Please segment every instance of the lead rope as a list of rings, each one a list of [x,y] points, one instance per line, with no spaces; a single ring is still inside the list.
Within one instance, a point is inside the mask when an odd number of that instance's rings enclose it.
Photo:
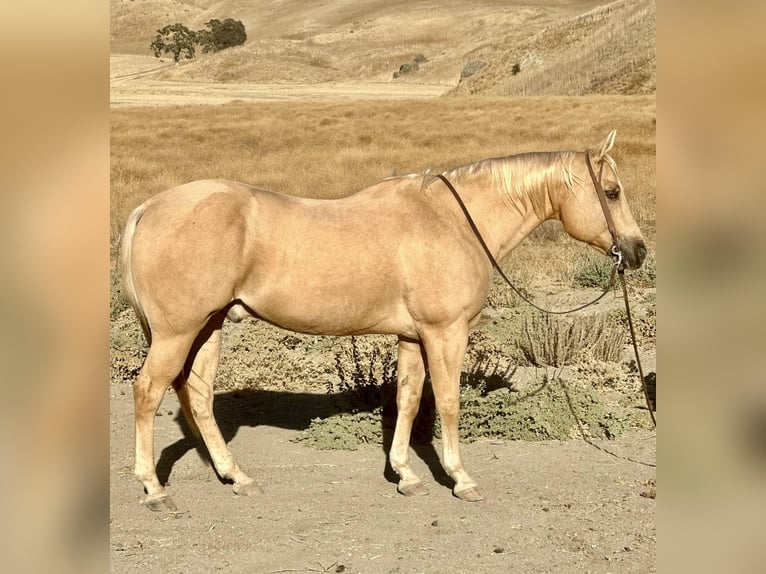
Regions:
[[[656,420],[649,395],[646,380],[644,376],[639,354],[629,301],[624,269],[620,269],[619,272],[624,298],[625,305],[632,345],[634,352],[637,367],[648,412],[649,412],[654,427],[656,430]]]
[[[622,255],[616,242],[616,235],[611,217],[605,198],[602,198],[603,191],[593,171],[588,152],[585,151],[586,161],[607,221],[608,226],[613,238],[613,244],[610,254],[614,258],[614,263],[609,281],[603,292],[591,301],[575,308],[563,311],[555,311],[542,308],[525,296],[510,280],[504,272],[489,249],[460,195],[448,179],[442,174],[436,175],[448,188],[460,207],[466,219],[493,267],[514,292],[525,302],[535,308],[547,314],[561,315],[576,312],[594,304],[604,297],[614,284],[617,271],[619,272],[623,291],[631,339],[642,388],[647,407],[653,424],[656,429],[656,420],[649,397],[638,350],[628,297],[627,286],[622,265]]]

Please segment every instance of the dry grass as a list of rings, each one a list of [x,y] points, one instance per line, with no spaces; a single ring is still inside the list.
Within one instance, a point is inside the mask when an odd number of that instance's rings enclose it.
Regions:
[[[582,149],[598,142],[612,128],[619,130],[615,155],[636,217],[652,244],[654,233],[655,177],[655,97],[518,98],[514,99],[448,98],[426,101],[322,103],[294,102],[163,108],[135,108],[111,112],[111,239],[114,244],[131,209],[155,193],[193,179],[222,178],[242,181],[295,195],[327,198],[345,196],[390,175],[462,164],[488,157],[535,150]]]
[[[540,95],[629,94],[654,93],[656,89],[656,56],[655,52],[656,20],[656,0],[619,0],[595,8],[573,18],[560,20],[512,45],[490,44],[476,48],[470,58],[485,61],[487,65],[456,88],[455,93],[516,96],[521,95]],[[520,71],[514,74],[513,65],[519,65]]]

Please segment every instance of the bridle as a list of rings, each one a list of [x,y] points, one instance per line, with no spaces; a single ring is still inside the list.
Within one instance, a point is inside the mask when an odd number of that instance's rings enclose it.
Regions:
[[[649,397],[648,391],[639,356],[631,313],[628,299],[627,286],[624,274],[623,256],[619,244],[616,230],[601,181],[603,173],[603,162],[600,167],[597,178],[590,157],[590,150],[584,150],[585,161],[612,239],[612,244],[609,254],[612,258],[613,264],[609,281],[602,293],[589,302],[574,308],[562,311],[545,309],[539,306],[523,294],[509,279],[491,252],[458,192],[449,180],[442,173],[436,176],[447,186],[460,207],[468,223],[490,261],[492,266],[519,297],[533,307],[547,314],[567,314],[581,310],[594,304],[605,296],[615,283],[616,273],[620,275],[631,339],[644,395],[648,410],[653,423],[656,429],[656,420]]]
[[[617,235],[613,219],[609,208],[607,202],[606,196],[601,182],[603,173],[603,161],[600,166],[598,178],[596,177],[590,157],[590,150],[585,150],[585,161],[591,178],[604,215],[607,223],[607,227],[612,239],[612,245],[609,253],[613,260],[616,268],[621,268],[623,259],[622,253],[618,243]]]

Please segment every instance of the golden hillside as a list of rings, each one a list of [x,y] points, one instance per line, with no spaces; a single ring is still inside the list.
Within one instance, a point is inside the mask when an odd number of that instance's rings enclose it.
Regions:
[[[516,95],[650,94],[656,92],[656,56],[655,51],[656,19],[656,4],[654,0],[619,0],[575,17],[557,22],[519,43],[506,42],[480,47],[470,55],[471,60],[485,62],[485,66],[473,75],[462,79],[453,94]]]
[[[149,54],[149,44],[158,28],[177,21],[197,30],[210,18],[235,18],[243,21],[249,37],[245,45],[209,55],[198,54],[196,59],[152,73],[155,79],[202,82],[259,83],[395,82],[457,86],[456,93],[514,94],[525,93],[650,93],[654,91],[654,0],[621,1],[609,4],[596,0],[480,0],[476,1],[334,0],[315,4],[300,0],[111,0],[111,54]],[[392,77],[402,64],[411,63],[418,53],[425,58],[414,72]],[[460,78],[467,63],[478,60],[486,64],[470,78]],[[515,76],[511,72],[515,62],[522,62],[522,71]],[[573,78],[561,82],[563,69]]]

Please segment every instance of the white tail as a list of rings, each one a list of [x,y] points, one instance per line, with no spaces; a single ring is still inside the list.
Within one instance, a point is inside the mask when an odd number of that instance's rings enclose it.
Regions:
[[[143,331],[145,337],[148,344],[151,344],[151,332],[149,324],[140,302],[134,283],[132,269],[132,246],[133,238],[138,224],[146,208],[146,203],[139,206],[132,212],[128,218],[122,238],[121,242],[120,265],[120,271],[123,282],[123,290],[125,296],[134,309]]]

